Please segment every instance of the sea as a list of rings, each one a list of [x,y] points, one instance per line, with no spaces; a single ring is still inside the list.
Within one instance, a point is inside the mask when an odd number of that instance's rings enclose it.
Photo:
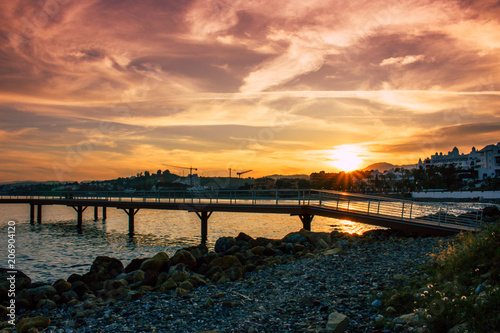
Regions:
[[[92,206],[84,211],[82,231],[77,230],[76,213],[71,207],[55,205],[43,205],[42,224],[30,225],[30,206],[26,204],[0,204],[0,267],[8,268],[10,264],[8,248],[9,239],[15,239],[15,261],[14,268],[22,271],[35,282],[52,283],[61,278],[66,279],[73,273],[85,274],[97,256],[107,256],[119,259],[126,266],[132,259],[150,257],[162,251],[172,255],[180,248],[198,245],[201,241],[200,218],[193,212],[141,209],[135,216],[135,235],[131,238],[128,234],[128,216],[122,209],[108,208],[106,220],[94,220],[94,211]],[[237,236],[241,231],[255,238],[260,237],[282,239],[286,234],[300,230],[302,223],[298,217],[284,214],[233,213],[223,212],[214,212],[208,221],[208,233],[207,246],[212,250],[217,239],[224,236]],[[342,220],[316,216],[313,220],[311,230],[317,232],[330,232],[335,230],[343,232],[360,234],[380,227]],[[9,226],[15,226],[15,234],[12,230]],[[103,211],[99,209],[99,219]]]

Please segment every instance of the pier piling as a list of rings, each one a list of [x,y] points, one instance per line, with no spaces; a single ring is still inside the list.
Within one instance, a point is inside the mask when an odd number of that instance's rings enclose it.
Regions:
[[[311,229],[311,223],[314,217],[314,215],[306,214],[302,215],[299,215],[300,218],[303,224],[303,229],[310,231]]]
[[[31,203],[30,204],[30,224],[33,225],[35,224],[35,204]]]
[[[201,243],[204,244],[205,244],[207,240],[208,230],[208,219],[212,214],[213,212],[202,211],[200,212],[196,212],[201,221]]]
[[[42,205],[40,204],[38,204],[37,209],[37,223],[40,224],[42,223]]]

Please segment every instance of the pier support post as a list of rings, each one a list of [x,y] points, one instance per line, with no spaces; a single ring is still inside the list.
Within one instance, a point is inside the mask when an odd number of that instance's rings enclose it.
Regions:
[[[35,204],[31,203],[30,204],[30,224],[33,225],[34,225],[35,221]]]
[[[97,221],[98,219],[98,208],[99,208],[98,206],[94,206],[94,221]]]
[[[82,229],[83,219],[83,212],[86,210],[87,206],[72,206],[72,207],[77,213],[77,227],[80,231]]]
[[[299,215],[300,218],[303,224],[303,229],[310,231],[311,229],[311,223],[314,217],[314,215],[306,214],[302,215]]]
[[[42,205],[40,204],[38,204],[37,209],[37,223],[40,224],[42,223]]]
[[[105,221],[107,217],[107,213],[106,206],[103,206],[102,209],[102,220]]]
[[[121,208],[128,214],[129,218],[129,236],[132,237],[133,237],[134,233],[134,219],[135,215],[139,210],[139,208],[136,209],[134,208],[125,209],[127,208]]]
[[[201,243],[204,244],[205,244],[207,240],[208,230],[208,219],[212,214],[213,212],[202,211],[200,212],[196,212],[201,221]]]

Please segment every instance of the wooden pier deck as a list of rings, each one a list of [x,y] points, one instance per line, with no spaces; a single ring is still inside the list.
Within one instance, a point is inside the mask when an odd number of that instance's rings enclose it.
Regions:
[[[129,234],[133,237],[135,216],[140,209],[182,210],[196,213],[200,219],[202,241],[206,241],[208,220],[213,212],[232,212],[286,214],[300,217],[304,228],[310,230],[314,216],[320,216],[341,219],[418,233],[436,235],[448,235],[464,231],[476,231],[482,224],[482,210],[456,211],[443,203],[422,203],[406,200],[402,200],[332,191],[314,190],[261,190],[257,191],[235,190],[214,190],[216,191],[194,192],[182,191],[130,193],[118,192],[106,192],[36,193],[25,195],[0,195],[0,203],[23,204],[30,204],[30,223],[36,223],[42,223],[42,206],[47,205],[63,205],[73,207],[77,215],[77,227],[82,229],[83,213],[88,207],[94,207],[94,218],[98,220],[98,209],[102,208],[102,219],[106,220],[106,208],[123,209],[128,214]]]

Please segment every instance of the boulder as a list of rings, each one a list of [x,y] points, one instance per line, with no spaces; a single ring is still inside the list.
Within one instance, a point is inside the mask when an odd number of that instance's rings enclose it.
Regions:
[[[129,273],[139,269],[144,261],[148,259],[149,258],[134,258],[125,268],[125,273]]]
[[[223,253],[229,250],[232,246],[236,245],[237,241],[234,237],[220,237],[216,242],[214,247],[214,251],[217,253]]]
[[[94,261],[88,274],[94,279],[96,279],[99,281],[105,281],[111,279],[113,279],[120,274],[124,272],[124,267],[121,261],[117,259],[104,256],[98,256]]]
[[[276,245],[282,241],[280,240],[272,239],[261,237],[259,237],[252,242],[249,244],[253,247],[258,246],[262,246],[264,247],[268,245],[269,243],[273,245],[273,246]]]
[[[264,254],[265,248],[264,246],[256,246],[251,249],[250,248],[250,252],[254,255],[261,256]]]
[[[178,264],[169,268],[168,277],[172,279],[175,282],[181,282],[186,280],[190,275],[190,274],[186,269],[186,268],[185,264],[181,263]]]
[[[287,243],[293,243],[291,244],[300,243],[304,243],[308,240],[307,237],[306,237],[298,232],[294,232],[287,234],[282,240],[282,242]]]
[[[39,316],[37,317],[23,318],[19,320],[19,321],[16,326],[18,332],[21,333],[26,333],[32,328],[40,328],[44,329],[48,327],[50,324],[50,319],[46,317],[43,317]]]
[[[240,232],[236,238],[235,237],[236,241],[241,241],[246,242],[250,244],[255,240],[250,236],[242,232]]]
[[[330,233],[322,232],[312,232],[308,230],[304,229],[299,230],[299,234],[307,238],[308,243],[309,242],[315,246],[317,246],[320,240],[322,240],[328,244],[332,243],[331,242],[331,237]]]
[[[43,299],[50,299],[55,296],[58,292],[57,291],[53,286],[49,285],[45,285],[36,288],[30,289],[29,288],[29,292],[32,297],[34,302],[36,303]]]
[[[169,261],[169,266],[173,266],[178,264],[180,263],[184,264],[192,269],[196,268],[197,261],[195,257],[194,257],[192,253],[186,250],[179,250]]]
[[[243,278],[244,274],[244,269],[242,266],[236,265],[232,267],[225,270],[224,269],[223,276],[224,276],[228,277],[231,281],[235,281]]]
[[[82,281],[77,281],[71,284],[71,291],[73,291],[79,296],[77,297],[82,297],[85,293],[90,292],[90,289],[87,284]]]
[[[60,279],[55,282],[54,281],[53,287],[56,289],[57,293],[62,294],[62,293],[70,290],[71,288],[71,283],[70,283],[63,279]]]
[[[225,270],[232,267],[232,266],[237,265],[241,266],[241,263],[236,256],[232,255],[226,255],[228,256],[219,257],[211,261],[209,265],[209,268],[214,268],[212,267],[218,266],[223,270]]]
[[[326,332],[331,333],[341,333],[345,331],[350,321],[348,317],[340,313],[336,312],[333,312],[329,315],[326,327]]]
[[[168,280],[163,283],[160,287],[160,291],[163,292],[170,290],[175,289],[179,286],[178,285],[172,278],[169,278]]]
[[[142,270],[137,270],[133,272],[133,283],[142,283],[144,281],[145,277],[145,272]]]
[[[31,284],[31,279],[25,274],[19,270],[9,270],[5,268],[0,268],[0,303],[4,301],[9,301],[8,293],[11,288],[11,281],[15,287],[15,293],[19,293],[21,290],[29,288]],[[15,274],[9,273],[10,272],[15,272]],[[12,278],[9,280],[7,279]]]
[[[54,308],[57,306],[55,302],[49,299],[42,299],[40,300],[39,300],[36,306],[36,309],[47,308]]]
[[[160,272],[166,269],[166,268],[168,264],[169,256],[164,252],[160,252],[151,258],[147,259],[141,264],[140,269],[143,271],[148,271],[148,270]]]

